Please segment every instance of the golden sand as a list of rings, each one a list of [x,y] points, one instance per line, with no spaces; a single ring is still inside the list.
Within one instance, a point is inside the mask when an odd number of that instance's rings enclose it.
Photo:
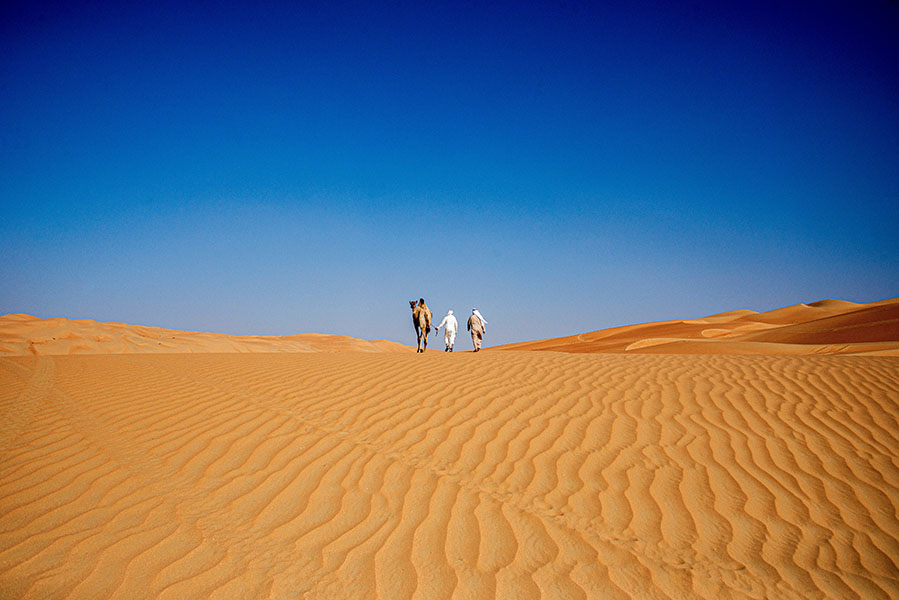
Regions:
[[[102,323],[92,320],[72,320],[64,318],[43,319],[22,314],[0,316],[0,356],[33,355],[147,353],[187,353],[360,351],[365,352],[411,352],[410,348],[398,343],[384,340],[367,341],[346,336],[311,333],[288,336],[244,336],[213,333],[192,332],[120,323]]]
[[[899,598],[899,357],[869,355],[576,353],[517,351],[439,353],[343,351],[297,353],[91,354],[0,357],[0,598],[307,598]],[[703,327],[733,330],[732,320],[723,319]]]
[[[899,297],[878,302],[863,304],[834,300],[828,300],[786,307],[762,313],[746,310],[733,311],[698,319],[678,320],[632,325],[565,337],[506,345],[498,348],[522,350],[536,350],[578,353],[619,353],[626,352],[680,354],[873,354],[899,356]]]

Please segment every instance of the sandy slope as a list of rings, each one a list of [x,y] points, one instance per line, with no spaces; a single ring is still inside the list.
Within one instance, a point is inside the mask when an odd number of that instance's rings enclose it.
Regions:
[[[91,320],[72,320],[64,318],[43,319],[23,314],[0,315],[0,356],[123,353],[272,352],[331,352],[335,351],[412,352],[413,348],[385,340],[368,341],[342,335],[304,334],[280,337],[274,336],[245,336],[172,330],[156,327],[131,325],[122,323],[102,323]]]
[[[786,307],[762,313],[746,310],[733,311],[698,319],[678,320],[632,325],[565,337],[506,345],[497,348],[519,350],[543,350],[579,353],[614,352],[701,354],[875,354],[899,356],[899,297],[878,302],[863,304],[837,300],[828,300]]]
[[[393,353],[43,355],[0,358],[0,598],[428,598],[899,598],[899,406],[899,358],[875,356],[782,356],[596,354],[512,351],[421,355]]]

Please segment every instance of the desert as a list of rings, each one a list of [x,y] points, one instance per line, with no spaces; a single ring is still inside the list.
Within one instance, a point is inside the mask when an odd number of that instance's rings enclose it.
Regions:
[[[827,300],[760,313],[740,310],[699,319],[635,325],[561,338],[448,354],[432,349],[418,356],[409,345],[312,334],[262,339],[20,315],[0,317],[0,597],[7,598],[892,598],[899,597],[899,439],[899,298],[866,304]]]
[[[899,599],[899,1],[837,2],[332,2],[10,2],[0,10],[0,600],[726,600]]]

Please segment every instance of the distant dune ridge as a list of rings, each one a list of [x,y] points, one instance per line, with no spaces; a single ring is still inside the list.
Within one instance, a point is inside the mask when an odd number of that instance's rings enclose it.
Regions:
[[[828,301],[759,313],[740,311],[691,320],[650,324],[518,345],[532,350],[414,354],[414,348],[337,336],[251,338],[19,316],[0,317],[0,534],[0,599],[188,598],[239,599],[453,598],[592,599],[899,598],[899,357],[888,355],[897,345],[895,300],[865,305]],[[718,342],[747,344],[750,351],[695,353]]]
[[[367,341],[346,336],[311,333],[286,336],[261,336],[192,332],[120,323],[103,323],[88,319],[74,320],[63,318],[44,319],[22,314],[0,316],[0,356],[39,354],[58,355],[62,354],[143,353],[250,352],[325,352],[334,351],[407,352],[409,348],[401,344],[385,340]]]
[[[727,354],[899,354],[899,297],[866,304],[837,300],[827,300],[785,307],[762,313],[749,310],[736,310],[696,319],[676,320],[625,326],[565,337],[495,346],[493,349],[557,351],[575,353],[613,352]],[[154,327],[61,318],[44,319],[22,314],[0,316],[0,355],[134,353],[235,352],[303,352],[334,351],[409,352],[409,346],[385,340],[367,341],[346,336],[310,333],[287,336],[260,336],[191,332]]]
[[[874,354],[899,355],[899,297],[878,302],[862,304],[838,300],[826,300],[786,307],[762,313],[746,310],[737,310],[697,319],[676,320],[625,326],[565,337],[497,346],[502,349],[554,351],[577,353],[619,352],[695,354]]]

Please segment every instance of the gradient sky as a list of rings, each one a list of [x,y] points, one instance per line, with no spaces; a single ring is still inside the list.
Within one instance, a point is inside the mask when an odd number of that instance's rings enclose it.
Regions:
[[[0,312],[91,319],[240,334],[337,333],[415,343],[407,300],[425,297],[439,319],[449,307],[464,319],[476,305],[489,321],[487,345],[565,335],[638,322],[694,317],[740,308],[763,310],[830,297],[865,302],[899,295],[899,2],[874,0],[862,2],[553,2],[542,5],[393,2],[251,3],[77,3],[3,2],[0,12]]]

